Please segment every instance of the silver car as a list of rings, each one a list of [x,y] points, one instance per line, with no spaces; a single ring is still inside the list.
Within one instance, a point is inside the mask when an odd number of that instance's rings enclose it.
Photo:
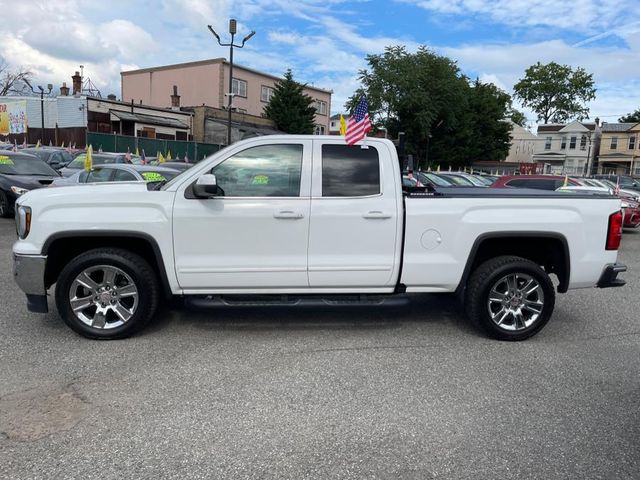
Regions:
[[[107,164],[93,167],[90,171],[81,170],[68,177],[57,178],[50,186],[65,186],[94,183],[105,182],[140,181],[153,182],[158,182],[169,181],[181,173],[180,171],[173,169],[159,166],[143,165],[121,164]]]

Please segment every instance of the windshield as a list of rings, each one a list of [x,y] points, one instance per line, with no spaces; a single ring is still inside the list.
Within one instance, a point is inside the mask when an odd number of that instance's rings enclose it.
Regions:
[[[26,156],[14,156],[0,155],[0,174],[13,175],[34,175],[55,176],[59,176],[59,174],[45,163],[40,161],[35,160]]]
[[[150,182],[154,182],[167,181],[171,180],[180,174],[182,172],[163,170],[144,170],[146,171],[139,172],[145,181]]]
[[[430,173],[421,173],[420,175],[425,178],[427,182],[431,182],[437,186],[447,187],[452,185],[452,182],[450,182],[446,180],[441,177],[439,177]]]
[[[96,154],[92,154],[92,164],[94,165],[111,164],[122,163],[121,161],[117,161],[121,158],[118,156],[104,155]],[[87,155],[83,153],[79,155],[71,162],[67,166],[67,168],[76,169],[80,169],[84,168],[84,163]]]
[[[445,176],[446,179],[451,181],[452,182],[456,185],[461,186],[477,186],[474,183],[467,179],[463,177],[453,175],[452,175]]]

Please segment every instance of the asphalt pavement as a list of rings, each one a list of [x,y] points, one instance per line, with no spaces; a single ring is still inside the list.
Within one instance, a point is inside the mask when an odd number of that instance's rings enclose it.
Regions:
[[[629,266],[624,289],[574,291],[559,296],[554,317],[539,335],[523,343],[507,343],[487,339],[468,325],[455,301],[448,296],[415,295],[408,306],[389,308],[255,308],[217,309],[206,313],[166,308],[152,325],[134,338],[110,342],[89,341],[75,334],[61,322],[50,299],[51,314],[30,314],[11,274],[11,245],[16,238],[12,220],[1,220],[0,225],[0,289],[6,294],[0,302],[0,479],[314,478],[447,479],[640,479],[640,231],[625,233],[619,259]]]

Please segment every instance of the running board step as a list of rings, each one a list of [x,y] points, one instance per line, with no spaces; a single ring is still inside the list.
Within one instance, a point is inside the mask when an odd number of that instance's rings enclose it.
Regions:
[[[409,304],[408,296],[400,295],[387,296],[362,294],[364,295],[343,295],[321,296],[311,295],[307,296],[293,295],[259,295],[255,296],[239,295],[216,295],[196,296],[190,295],[185,297],[185,306],[194,308],[265,306],[400,306]]]

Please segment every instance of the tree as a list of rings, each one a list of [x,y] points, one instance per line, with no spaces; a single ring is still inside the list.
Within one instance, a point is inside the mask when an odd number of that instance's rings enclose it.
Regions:
[[[518,125],[522,127],[526,127],[527,121],[527,119],[525,115],[520,111],[516,109],[511,109],[508,114],[509,117],[511,121]]]
[[[589,110],[585,104],[594,99],[596,91],[592,74],[588,74],[584,69],[579,67],[574,70],[569,65],[562,65],[552,62],[544,65],[539,62],[527,69],[524,76],[514,87],[515,97],[519,98],[524,106],[532,109],[545,124],[551,121],[561,123],[573,119],[582,120],[588,117]]]
[[[619,118],[618,121],[622,123],[640,123],[640,108],[633,112]]]
[[[353,110],[363,93],[367,95],[369,102],[369,111],[374,127],[386,128],[391,136],[395,136],[400,132],[406,132],[406,151],[415,155],[422,166],[439,164],[457,166],[467,165],[473,161],[483,159],[497,160],[505,157],[508,150],[508,124],[503,121],[511,102],[508,94],[478,81],[471,85],[452,59],[438,55],[422,46],[412,55],[402,46],[386,47],[384,54],[366,56],[370,69],[361,71],[359,76],[362,86],[347,102],[346,109]],[[506,151],[504,147],[505,137],[507,141]],[[494,132],[499,132],[497,141]]]
[[[273,94],[264,109],[264,113],[269,119],[273,120],[277,129],[290,134],[310,134],[314,132],[315,125],[314,120],[316,109],[312,106],[314,99],[304,93],[304,86],[294,80],[290,69],[284,74],[284,78],[276,83]]]
[[[0,96],[13,95],[21,95],[32,92],[28,85],[32,79],[32,72],[22,66],[15,69],[11,69],[4,60],[0,59]]]

